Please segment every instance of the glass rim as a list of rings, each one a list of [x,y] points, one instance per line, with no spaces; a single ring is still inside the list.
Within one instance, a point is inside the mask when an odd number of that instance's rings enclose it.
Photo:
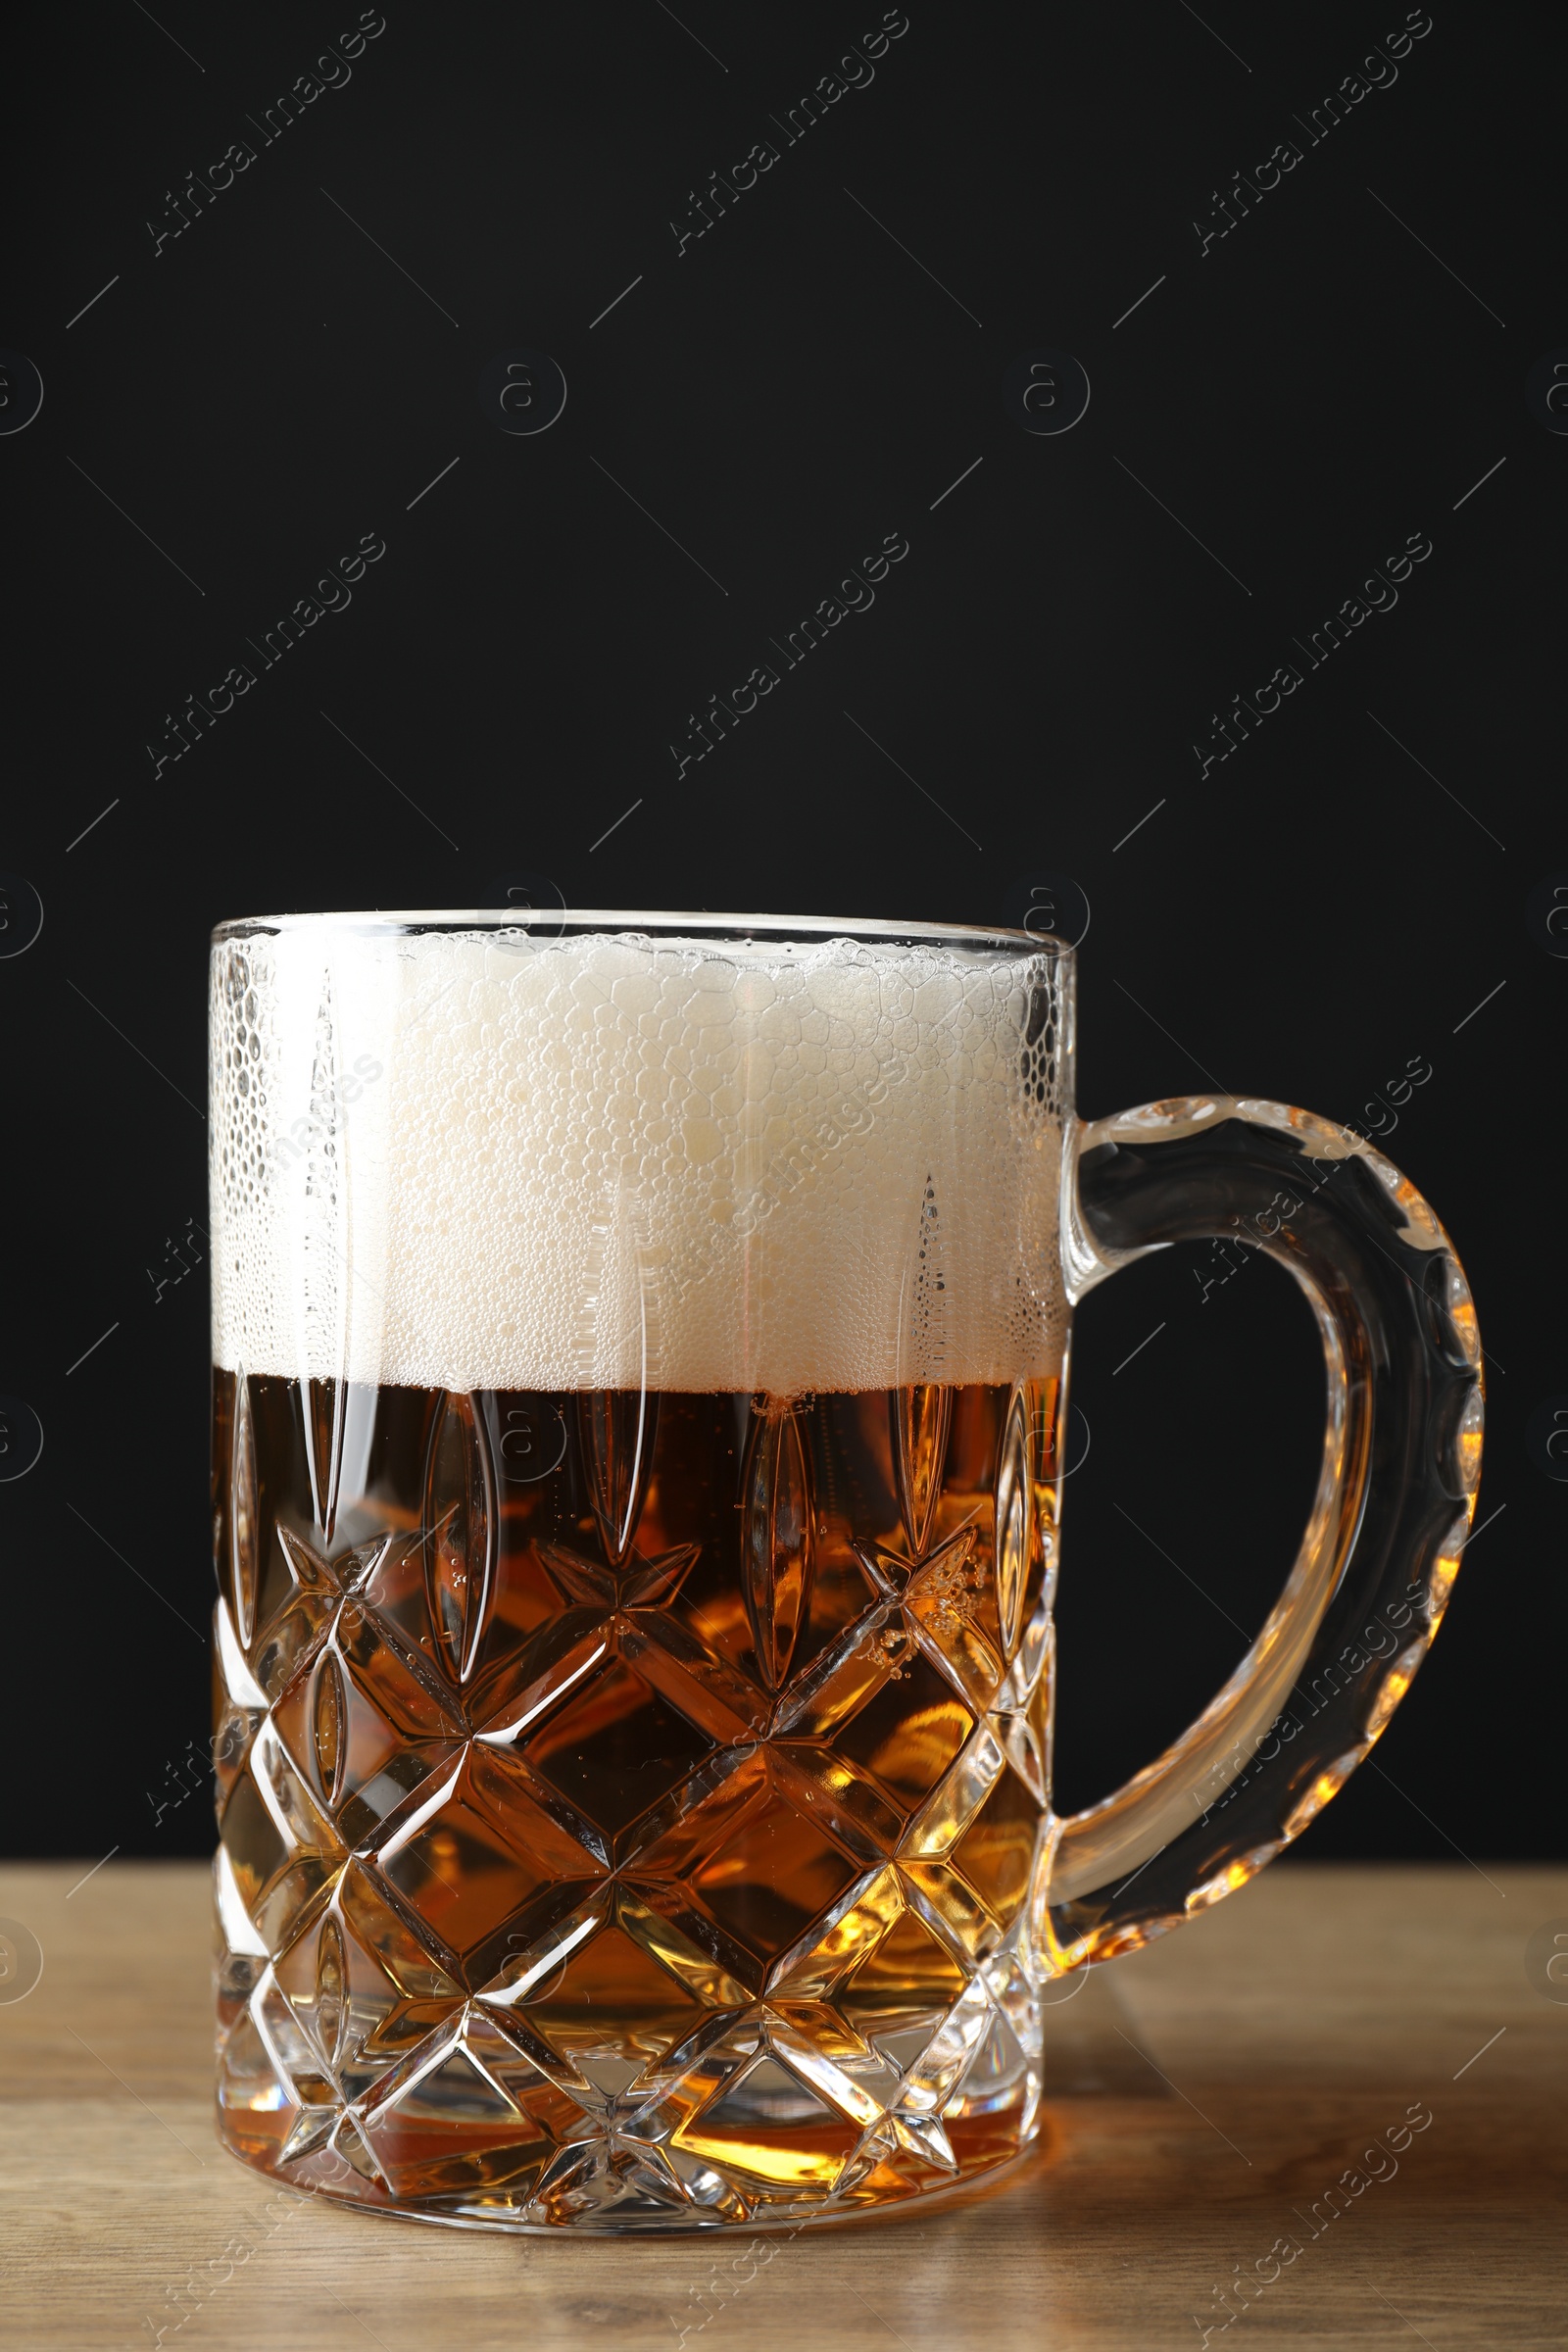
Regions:
[[[938,943],[980,949],[1025,950],[1056,958],[1071,958],[1075,946],[1052,932],[984,925],[924,922],[872,917],[723,913],[719,912],[562,908],[499,907],[414,910],[402,909],[294,913],[229,918],[213,927],[212,943],[318,929],[394,936],[483,931],[531,933],[549,938],[606,933],[625,936],[692,938],[743,944],[792,944],[840,939],[865,944],[908,945]]]

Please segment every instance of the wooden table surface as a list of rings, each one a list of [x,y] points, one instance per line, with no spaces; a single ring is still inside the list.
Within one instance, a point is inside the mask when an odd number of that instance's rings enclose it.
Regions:
[[[947,2210],[773,2241],[772,2259],[744,2280],[729,2267],[741,2247],[685,2237],[642,2242],[512,2238],[379,2221],[283,2195],[219,2149],[211,2122],[207,1883],[203,1866],[113,1861],[80,1884],[84,1863],[0,1867],[0,1917],[24,1924],[44,1950],[43,1978],[25,1998],[0,2003],[0,2338],[17,2347],[151,2346],[514,2352],[607,2345],[691,2352],[823,2352],[900,2344],[926,2352],[1189,2348],[1227,2320],[1215,2288],[1247,2275],[1252,2297],[1223,2332],[1302,2352],[1386,2343],[1522,2352],[1568,2344],[1564,2212],[1568,2178],[1568,2009],[1530,1982],[1526,1945],[1550,1921],[1568,1933],[1568,1871],[1539,1867],[1286,1865],[1149,1950],[1096,1970],[1049,2019],[1047,2127],[1040,2152],[997,2190]],[[1365,2154],[1410,2114],[1431,2117],[1396,2156]]]

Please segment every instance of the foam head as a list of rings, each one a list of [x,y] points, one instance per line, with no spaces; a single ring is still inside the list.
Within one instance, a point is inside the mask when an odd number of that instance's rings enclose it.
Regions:
[[[229,1370],[459,1389],[856,1392],[913,1382],[1007,1382],[1056,1368],[1065,1327],[1056,1249],[1064,1013],[1060,963],[1019,948],[822,938],[789,944],[601,932],[542,940],[513,929],[404,930],[346,917],[260,929],[214,944],[211,1001],[214,1354]]]

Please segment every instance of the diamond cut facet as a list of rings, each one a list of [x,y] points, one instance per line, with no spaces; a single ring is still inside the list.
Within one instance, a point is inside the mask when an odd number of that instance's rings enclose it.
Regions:
[[[523,1745],[530,1762],[579,1809],[613,1838],[678,1785],[711,1749],[712,1742],[665,1703],[642,1677],[617,1658],[576,1689],[565,1705],[553,1712]]]

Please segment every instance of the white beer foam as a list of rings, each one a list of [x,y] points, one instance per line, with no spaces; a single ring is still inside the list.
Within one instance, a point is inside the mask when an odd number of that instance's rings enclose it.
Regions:
[[[1055,1248],[1061,1133],[1061,970],[1054,958],[948,944],[746,943],[602,933],[549,940],[507,929],[407,935],[347,917],[217,942],[210,1008],[214,1358],[229,1370],[455,1389],[858,1392],[916,1381],[1004,1382],[1056,1369],[1066,1329]]]

